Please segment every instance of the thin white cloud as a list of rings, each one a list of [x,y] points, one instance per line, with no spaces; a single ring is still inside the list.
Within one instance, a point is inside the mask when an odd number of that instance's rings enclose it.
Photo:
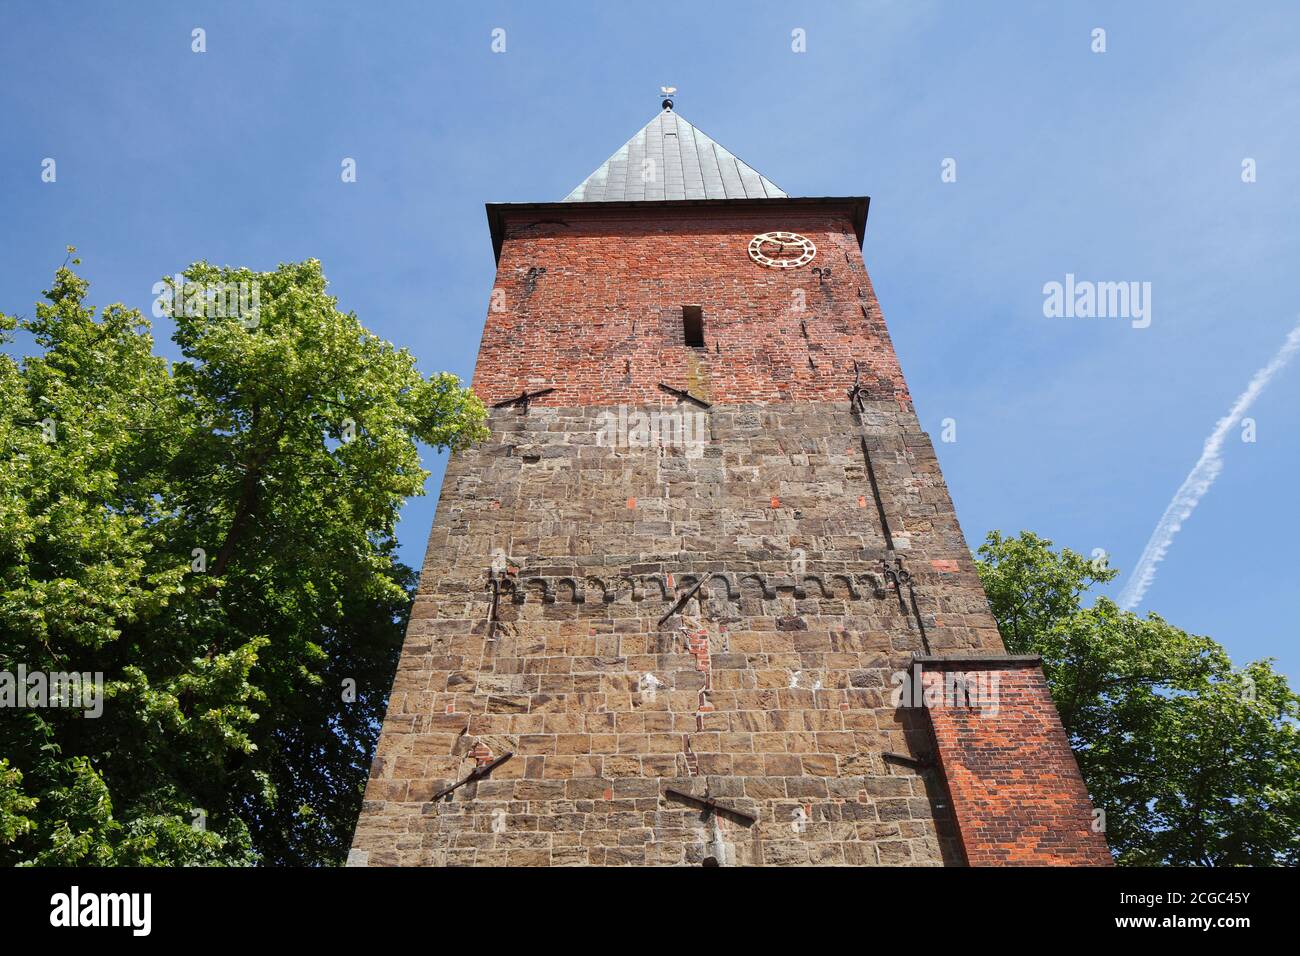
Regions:
[[[1227,415],[1219,420],[1204,444],[1200,458],[1173,497],[1155,528],[1119,597],[1120,607],[1130,610],[1140,602],[1155,579],[1157,568],[1168,551],[1173,539],[1217,478],[1223,467],[1222,446],[1230,430],[1237,426],[1248,409],[1271,380],[1300,348],[1300,324],[1298,322],[1269,363],[1255,374],[1246,388],[1237,398]]]

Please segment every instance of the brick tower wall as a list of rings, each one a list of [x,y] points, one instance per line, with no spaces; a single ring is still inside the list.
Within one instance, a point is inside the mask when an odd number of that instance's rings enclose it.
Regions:
[[[831,207],[603,210],[585,205],[557,214],[520,213],[508,219],[473,388],[489,404],[546,388],[551,392],[492,412],[487,443],[452,455],[354,844],[354,860],[378,864],[960,864],[979,838],[957,827],[925,710],[895,706],[890,694],[916,654],[998,655],[1004,652],[929,441],[916,419],[847,215]],[[819,247],[811,267],[788,271],[761,268],[745,255],[751,236],[774,228],[799,232]],[[682,306],[703,308],[705,348],[685,346]],[[510,752],[487,776],[435,801],[439,791]],[[864,393],[859,410],[848,401],[856,360]]]
[[[970,686],[995,688],[993,706],[966,707],[944,706],[927,709],[942,773],[949,788],[965,857],[971,866],[1042,865],[1110,866],[1114,862],[1103,834],[1103,820],[1093,816],[1091,803],[1037,657],[1008,657],[994,661],[951,657],[915,659],[913,673],[920,672],[922,685],[935,686],[957,671]],[[1015,751],[1008,760],[1007,742],[1014,742]]]

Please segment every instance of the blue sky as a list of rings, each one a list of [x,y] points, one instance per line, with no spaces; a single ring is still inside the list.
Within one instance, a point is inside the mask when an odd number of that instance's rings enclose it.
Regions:
[[[471,374],[494,270],[483,202],[560,199],[656,112],[660,84],[679,86],[678,112],[792,194],[872,196],[864,254],[924,426],[932,434],[968,540],[975,546],[989,529],[1030,529],[1087,554],[1101,547],[1127,573],[1215,424],[1300,318],[1300,8],[1294,4],[1124,3],[716,3],[668,6],[633,3],[43,3],[0,6],[0,309],[27,314],[70,244],[78,245],[96,304],[121,301],[149,312],[152,283],[197,259],[262,269],[312,256],[321,259],[342,306],[419,357],[422,369]],[[1224,643],[1237,661],[1274,655],[1294,681],[1300,673],[1295,620],[1300,604],[1300,511],[1294,503],[1300,457],[1300,364],[1281,371],[1251,409],[1258,441],[1226,440],[1222,474],[1182,529],[1140,606]],[[1090,280],[1151,282],[1151,321],[1044,318],[1042,285],[1070,274]],[[419,565],[443,468],[430,454],[429,496],[409,503],[400,528],[403,558]],[[340,182],[342,158],[357,159],[358,182]],[[43,158],[57,159],[57,183],[40,182]],[[193,28],[206,29],[207,53],[190,52]],[[957,442],[940,442],[943,418],[956,419]],[[940,163],[957,160],[957,182],[941,183]],[[1241,182],[1243,158],[1256,160],[1258,182]],[[807,52],[791,52],[793,29],[806,30]],[[1106,53],[1091,52],[1095,27],[1106,29]],[[491,52],[491,32],[505,29],[506,52]]]

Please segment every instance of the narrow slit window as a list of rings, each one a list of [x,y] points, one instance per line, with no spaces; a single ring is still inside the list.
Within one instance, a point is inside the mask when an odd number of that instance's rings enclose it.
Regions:
[[[705,347],[703,311],[701,306],[683,306],[683,324],[685,345],[689,347]]]

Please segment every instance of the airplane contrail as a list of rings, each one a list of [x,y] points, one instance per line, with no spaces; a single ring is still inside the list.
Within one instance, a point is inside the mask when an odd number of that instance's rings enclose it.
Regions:
[[[1121,608],[1132,610],[1142,599],[1155,578],[1157,567],[1165,556],[1175,536],[1217,478],[1223,467],[1221,449],[1228,432],[1237,425],[1257,397],[1300,347],[1300,323],[1298,323],[1268,364],[1256,372],[1246,388],[1237,398],[1226,416],[1220,418],[1204,444],[1200,457],[1173,497],[1155,528],[1119,597]]]

